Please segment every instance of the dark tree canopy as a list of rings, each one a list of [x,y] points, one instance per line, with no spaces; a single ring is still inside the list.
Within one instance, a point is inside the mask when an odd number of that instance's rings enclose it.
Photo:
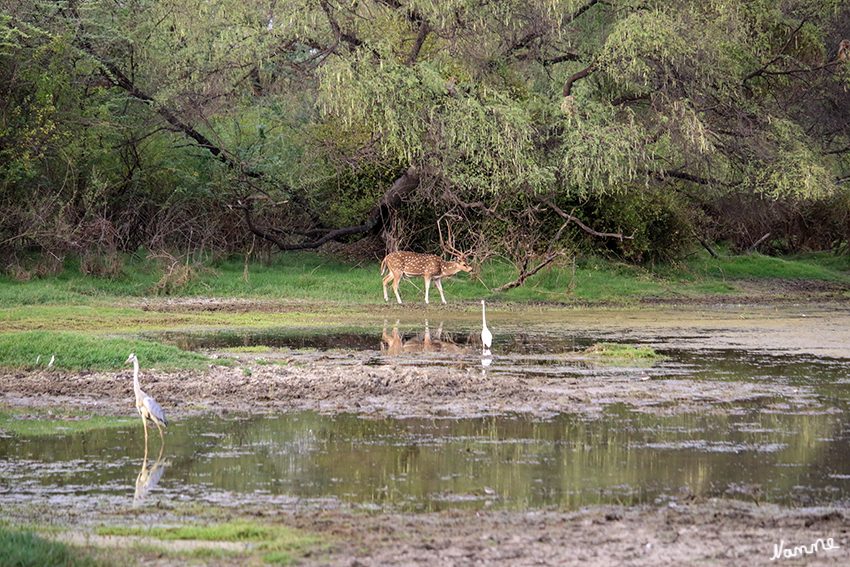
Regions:
[[[850,33],[850,9],[836,0],[698,2],[613,0],[555,1],[379,0],[351,3],[328,0],[72,1],[0,0],[0,235],[7,266],[34,247],[54,256],[93,250],[187,249],[197,253],[239,250],[253,235],[282,250],[314,247],[380,233],[389,247],[434,248],[437,219],[452,221],[462,246],[527,262],[530,255],[550,259],[559,250],[602,250],[635,260],[670,257],[697,241],[728,240],[743,249],[770,231],[773,250],[822,249],[848,243],[846,180],[850,175],[848,114],[850,66],[839,46]]]

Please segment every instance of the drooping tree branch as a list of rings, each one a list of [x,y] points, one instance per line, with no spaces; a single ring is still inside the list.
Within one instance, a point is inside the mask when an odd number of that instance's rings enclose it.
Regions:
[[[576,217],[562,210],[549,199],[544,199],[542,202],[548,206],[557,213],[569,222],[573,222],[586,232],[594,236],[603,237],[609,237],[616,238],[620,240],[634,239],[634,234],[630,236],[626,236],[621,233],[605,233],[599,232],[589,227]]]
[[[332,240],[345,236],[362,233],[374,230],[384,225],[394,209],[400,205],[405,197],[414,191],[419,185],[419,175],[411,169],[393,183],[380,202],[372,210],[364,224],[334,229],[315,229],[308,231],[284,231],[274,228],[264,228],[257,225],[252,214],[252,208],[253,202],[266,197],[248,198],[230,207],[243,211],[246,224],[252,233],[272,243],[283,251],[310,249],[315,249]],[[297,243],[287,243],[278,235],[291,234],[310,237],[322,234],[321,237]]]
[[[208,150],[216,159],[230,167],[240,170],[240,164],[231,157],[220,147],[190,125],[184,122],[169,108],[156,102],[154,98],[145,92],[114,63],[101,61],[88,41],[82,41],[78,48],[83,53],[97,61],[101,67],[102,72],[109,82],[123,89],[132,97],[149,105],[170,125],[177,131],[194,140],[199,146]],[[78,21],[80,17],[73,5],[69,14]]]

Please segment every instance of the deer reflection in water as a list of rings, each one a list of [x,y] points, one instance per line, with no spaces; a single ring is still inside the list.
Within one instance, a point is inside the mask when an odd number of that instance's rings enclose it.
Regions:
[[[390,355],[396,355],[404,353],[423,352],[438,352],[461,355],[473,353],[471,348],[457,344],[448,337],[442,337],[443,323],[441,322],[434,336],[431,335],[430,329],[427,319],[425,323],[425,330],[423,334],[419,334],[406,340],[400,334],[398,328],[399,322],[398,320],[389,335],[387,331],[387,323],[385,319],[380,349]]]
[[[148,493],[151,489],[155,487],[163,475],[167,464],[160,456],[149,468],[148,465],[147,455],[145,455],[142,468],[137,477],[135,487],[133,506],[136,507],[142,504]]]

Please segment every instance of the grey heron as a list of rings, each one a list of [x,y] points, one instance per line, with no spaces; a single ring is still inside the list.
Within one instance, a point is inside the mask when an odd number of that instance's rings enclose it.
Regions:
[[[135,354],[131,353],[124,364],[134,363],[134,388],[136,400],[136,406],[142,418],[145,435],[145,447],[147,456],[148,429],[147,420],[152,421],[158,428],[164,448],[164,438],[162,426],[167,426],[168,422],[161,407],[156,401],[141,390],[139,379],[139,363]]]

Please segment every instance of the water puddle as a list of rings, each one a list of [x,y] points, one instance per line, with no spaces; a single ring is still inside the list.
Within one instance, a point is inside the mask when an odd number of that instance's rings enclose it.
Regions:
[[[32,503],[93,509],[104,504],[151,506],[163,501],[192,501],[224,504],[352,506],[370,509],[437,510],[460,507],[526,509],[550,507],[571,508],[593,504],[675,503],[697,496],[722,496],[792,505],[822,505],[847,502],[850,485],[850,427],[845,360],[808,354],[701,346],[702,334],[629,338],[630,343],[654,345],[664,358],[651,364],[600,364],[580,356],[594,342],[623,340],[623,333],[570,331],[567,327],[525,328],[502,321],[490,356],[483,358],[475,322],[411,323],[332,331],[279,329],[158,334],[156,339],[193,350],[259,347],[263,357],[324,357],[335,362],[382,365],[461,365],[482,368],[493,375],[537,375],[602,379],[638,373],[647,380],[681,378],[710,381],[761,381],[809,389],[822,401],[817,408],[782,406],[781,400],[740,405],[733,409],[669,415],[638,412],[627,406],[610,406],[597,416],[560,414],[545,418],[516,415],[462,419],[365,419],[353,414],[329,415],[307,412],[267,415],[207,415],[175,420],[168,428],[163,460],[157,460],[159,436],[151,436],[151,459],[143,460],[144,439],[138,417],[129,413],[124,427],[45,437],[5,434],[0,421],[0,505]]]
[[[652,416],[619,407],[594,420],[565,414],[545,421],[516,416],[458,420],[414,419],[364,420],[352,415],[331,416],[308,413],[262,416],[206,415],[176,422],[169,429],[163,460],[154,460],[160,444],[151,443],[151,459],[142,463],[144,439],[137,419],[128,419],[126,428],[68,436],[0,439],[0,504],[42,503],[59,506],[94,507],[106,501],[118,505],[154,505],[161,501],[191,501],[230,505],[245,503],[343,505],[371,508],[431,511],[457,507],[568,508],[600,503],[625,504],[678,502],[696,496],[723,496],[794,505],[817,505],[845,501],[850,487],[850,436],[842,414],[768,414]]]

